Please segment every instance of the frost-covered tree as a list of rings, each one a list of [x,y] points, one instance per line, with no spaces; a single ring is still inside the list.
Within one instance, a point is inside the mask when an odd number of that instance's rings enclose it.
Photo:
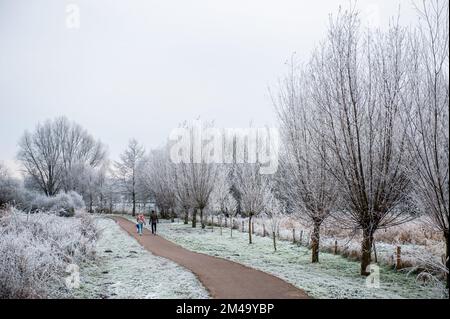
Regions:
[[[284,215],[284,211],[282,203],[278,200],[274,193],[268,192],[266,196],[266,200],[264,212],[263,216],[268,219],[271,231],[273,242],[274,251],[277,251],[276,240],[276,233],[280,225],[281,219]]]
[[[103,182],[101,187],[102,197],[105,203],[101,206],[105,209],[110,213],[113,213],[117,204],[120,202],[120,195],[121,191],[118,180],[112,175],[108,174],[105,178],[104,182]]]
[[[19,193],[20,185],[19,181],[11,176],[11,174],[5,165],[0,162],[0,208],[7,204],[13,204],[19,199],[20,195]]]
[[[197,210],[200,215],[200,221],[202,229],[205,228],[204,217],[204,210],[208,205],[210,201],[212,192],[217,178],[218,166],[211,159],[211,142],[200,137],[207,137],[206,128],[211,127],[211,123],[205,123],[198,127],[194,125],[190,126],[186,124],[181,125],[188,133],[188,137],[191,142],[183,147],[186,153],[184,157],[179,163],[175,164],[177,168],[183,170],[184,181],[187,181],[188,192],[192,200],[193,217],[192,218],[192,227],[196,227],[197,217]]]
[[[126,150],[120,155],[120,161],[115,163],[115,174],[120,184],[122,191],[123,195],[131,198],[132,204],[132,216],[135,216],[136,210],[137,183],[138,177],[137,175],[139,162],[144,158],[145,152],[144,148],[134,139],[131,139]]]
[[[360,20],[357,12],[352,9],[330,19],[327,41],[318,49],[312,60],[310,67],[312,87],[311,96],[319,114],[323,114],[323,118],[316,120],[317,132],[323,133],[324,149],[321,155],[331,173],[337,179],[342,200],[339,213],[342,226],[348,221],[352,226],[362,230],[363,237],[362,241],[361,274],[368,275],[367,267],[370,263],[374,234],[377,229],[400,224],[411,217],[407,201],[410,189],[410,180],[405,168],[406,132],[401,122],[402,106],[406,86],[409,45],[406,30],[397,24],[392,24],[386,32],[368,32],[361,34]]]
[[[225,164],[221,164],[218,168],[217,176],[214,189],[211,197],[211,209],[216,212],[223,217],[228,217],[229,203],[232,197],[231,190],[230,176],[230,172],[229,167]]]
[[[322,132],[316,130],[313,124],[320,120],[319,115],[312,105],[308,85],[309,81],[306,72],[299,70],[292,61],[288,75],[281,81],[278,96],[274,101],[280,124],[281,135],[283,140],[279,171],[277,175],[278,185],[283,196],[293,210],[295,214],[313,226],[313,231],[311,237],[312,262],[319,262],[319,255],[320,227],[335,207],[338,197],[338,189],[336,181],[327,167],[327,161],[330,157]]]
[[[449,261],[449,112],[449,1],[431,0],[433,1],[423,1],[417,8],[421,20],[419,31],[413,41],[414,45],[409,63],[410,67],[410,79],[409,84],[410,90],[409,111],[407,120],[408,128],[408,148],[411,160],[410,168],[414,180],[415,196],[423,212],[429,219],[432,226],[442,233],[446,246],[447,287],[449,282],[448,275]]]
[[[100,166],[106,158],[106,152],[105,147],[100,141],[96,141],[91,135],[78,124],[70,122],[65,117],[60,117],[37,125],[33,133],[26,131],[19,143],[19,148],[18,157],[32,181],[44,193],[48,196],[53,196],[62,191],[79,190],[79,186],[83,181],[79,179],[79,172],[85,168],[95,168]]]
[[[94,213],[94,206],[102,211],[106,196],[105,191],[106,176],[108,169],[108,165],[104,165],[101,167],[96,169],[92,168],[88,168],[84,169],[80,172],[79,178],[83,180],[83,183],[81,185],[80,192],[84,199],[90,213]]]
[[[252,219],[264,211],[267,200],[267,195],[270,190],[269,177],[260,173],[261,164],[257,163],[252,164],[248,163],[244,164],[235,164],[232,172],[233,176],[233,182],[239,195],[241,207],[241,214],[249,218],[248,228],[249,238],[249,244],[252,244]]]
[[[171,181],[173,185],[175,197],[178,207],[179,206],[183,213],[184,224],[189,224],[189,211],[194,205],[190,192],[189,183],[189,176],[186,163],[180,163],[177,165],[173,165],[172,176]],[[193,220],[193,227],[195,224]]]
[[[174,210],[176,203],[176,197],[172,178],[173,176],[173,165],[169,159],[168,153],[166,148],[161,148],[163,149],[152,150],[148,156],[145,159],[141,174],[143,182],[151,195],[157,206],[160,210],[162,215],[166,217],[170,216],[173,221],[174,215]]]

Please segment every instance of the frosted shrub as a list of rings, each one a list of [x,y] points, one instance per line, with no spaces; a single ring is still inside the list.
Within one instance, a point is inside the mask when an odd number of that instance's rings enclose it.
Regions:
[[[69,219],[46,213],[26,214],[13,208],[0,214],[0,298],[41,298],[69,296],[70,292],[64,285],[64,279],[67,275],[64,270],[68,264],[75,264],[79,265],[93,259],[95,255],[95,244],[97,237],[97,232],[91,217],[84,214]]]
[[[0,161],[0,207],[8,204],[12,204],[17,201],[18,195],[19,183],[16,179],[12,178],[8,170],[3,166]]]
[[[57,195],[52,197],[48,197],[43,195],[37,194],[35,196],[31,201],[29,209],[32,211],[47,211],[54,212],[61,216],[65,217],[69,217],[73,216],[76,210],[83,209],[85,206],[82,196],[72,190],[71,192],[65,193],[61,193]]]

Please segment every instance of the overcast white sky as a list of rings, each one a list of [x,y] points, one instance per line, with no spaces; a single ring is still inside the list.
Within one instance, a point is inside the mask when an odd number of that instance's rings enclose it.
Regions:
[[[137,138],[147,149],[161,145],[167,137],[171,129],[184,120],[202,119],[215,120],[219,127],[247,127],[250,121],[256,126],[276,123],[267,87],[276,85],[277,80],[285,71],[284,63],[295,50],[301,59],[307,59],[311,51],[324,36],[329,13],[336,12],[340,4],[348,6],[350,0],[251,0],[189,0],[71,0],[0,0],[0,160],[10,165],[16,156],[18,141],[25,129],[32,130],[37,122],[63,115],[77,122],[108,145],[111,158],[116,159],[131,137]],[[366,20],[386,26],[390,16],[396,15],[400,4],[404,23],[408,24],[416,19],[410,0],[360,0],[357,4]],[[71,29],[66,26],[67,4],[76,4],[80,10],[80,29]]]

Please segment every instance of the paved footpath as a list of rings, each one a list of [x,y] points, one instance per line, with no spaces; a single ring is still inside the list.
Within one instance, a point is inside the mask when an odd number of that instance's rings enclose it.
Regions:
[[[261,271],[224,259],[190,251],[159,236],[152,235],[150,231],[144,228],[143,236],[139,236],[136,232],[136,224],[122,217],[112,217],[121,227],[138,241],[142,246],[153,254],[159,256],[169,259],[188,269],[194,273],[209,292],[212,298],[225,299],[302,299],[309,298],[305,292],[286,282],[279,278]]]

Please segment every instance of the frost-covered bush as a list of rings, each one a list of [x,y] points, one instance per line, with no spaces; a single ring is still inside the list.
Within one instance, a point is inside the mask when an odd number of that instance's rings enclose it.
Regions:
[[[32,212],[41,211],[52,212],[65,217],[73,216],[76,210],[84,209],[85,205],[84,201],[81,195],[74,191],[71,191],[67,193],[60,193],[55,196],[49,197],[23,187],[23,186],[19,181],[12,177],[6,168],[0,163],[0,207],[4,207],[6,205],[11,205],[23,210]]]
[[[74,215],[76,210],[84,209],[85,205],[82,196],[72,190],[71,192],[65,193],[61,193],[55,196],[49,197],[39,194],[35,194],[35,198],[29,199],[29,205],[28,210],[35,211],[44,211],[57,213],[60,216],[66,217],[70,217]]]
[[[13,178],[10,174],[8,170],[0,162],[0,207],[1,207],[7,204],[13,204],[18,201],[19,195],[19,187],[20,189],[19,181]]]
[[[28,214],[11,208],[7,211],[3,211],[0,217],[0,298],[37,298],[60,297],[68,296],[69,292],[64,283],[64,279],[67,275],[65,271],[67,264],[75,264],[79,265],[95,258],[95,244],[97,237],[97,232],[91,217],[86,214],[81,214],[69,219],[60,217],[53,214],[42,213]]]

